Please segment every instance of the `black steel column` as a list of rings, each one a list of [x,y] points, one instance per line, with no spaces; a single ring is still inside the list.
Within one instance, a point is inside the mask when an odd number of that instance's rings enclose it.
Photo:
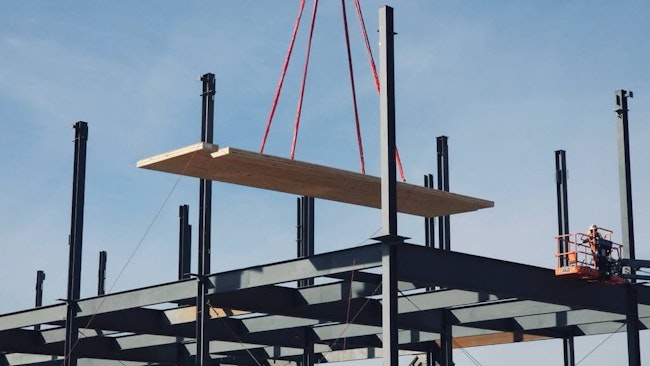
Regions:
[[[210,273],[211,231],[212,182],[210,180],[200,179],[199,210],[198,265],[199,278],[198,279],[196,337],[196,363],[200,366],[206,366],[210,363],[209,344],[209,340],[206,334],[206,329],[209,318],[209,310],[206,303],[206,296],[208,285],[205,276]],[[203,85],[202,92],[202,123],[201,142],[213,143],[214,102],[215,88],[215,79],[214,74],[209,73],[202,75],[201,80]]]
[[[628,111],[628,98],[633,96],[632,92],[624,90],[616,90],[616,105],[618,140],[619,175],[620,187],[621,215],[622,232],[623,258],[635,260],[635,251],[633,217],[633,207],[631,181],[631,170],[629,144]],[[638,316],[638,308],[636,290],[633,286],[635,281],[633,278],[628,285],[628,311],[626,315],[628,352],[628,360],[630,366],[638,366],[641,364],[640,357],[640,346]],[[635,271],[633,267],[629,267],[629,273],[633,276]]]
[[[616,103],[618,142],[619,176],[620,188],[621,216],[623,253],[623,257],[634,260],[635,258],[633,220],[633,207],[631,181],[631,172],[629,142],[628,115],[628,105],[627,98],[632,97],[632,93],[624,90],[616,90]]]
[[[105,293],[106,266],[107,264],[107,251],[100,251],[99,256],[98,279],[97,295],[104,295]]]
[[[386,236],[397,236],[396,173],[396,162],[395,111],[394,80],[394,45],[393,10],[390,6],[380,7],[380,17],[379,21],[380,33],[380,119],[381,145],[381,200],[382,222],[381,235]]]
[[[569,233],[568,197],[566,154],[564,150],[557,150],[555,153],[556,177],[557,214],[558,216],[558,235],[565,235]],[[568,337],[563,339],[564,366],[575,366],[575,349],[573,337]],[[568,246],[565,240],[559,240],[559,251],[565,254],[568,250]],[[565,255],[559,258],[561,267],[569,264]]]
[[[35,295],[35,307],[41,307],[42,305],[43,287],[43,283],[45,279],[45,272],[41,270],[39,270],[38,269],[36,278]]]
[[[441,366],[453,366],[453,339],[451,318],[451,314],[449,310],[445,310],[442,314],[443,317],[442,322],[443,328],[440,335],[441,337],[441,358],[440,356]]]
[[[77,309],[76,300],[80,299],[80,285],[81,269],[84,203],[85,191],[86,149],[88,134],[88,127],[86,122],[80,121],[74,124],[75,136],[73,183],[71,215],[71,228],[69,238],[69,264],[67,294],[67,306],[65,343],[64,356],[64,366],[77,366],[77,357],[74,350],[78,340],[78,326],[75,320]]]
[[[35,307],[41,307],[42,305],[43,287],[43,283],[45,279],[45,272],[41,270],[38,270],[37,272],[35,290]],[[34,330],[40,330],[40,324],[34,326]]]
[[[425,246],[431,248],[435,247],[435,217],[426,217],[424,222],[425,226]],[[428,174],[424,176],[424,186],[427,188],[435,189],[434,182],[434,178],[432,174]],[[433,351],[429,351],[427,354],[427,360],[432,359],[433,355]],[[435,287],[426,287],[426,291],[431,291],[435,289]]]
[[[314,341],[314,337],[311,328],[305,328],[305,336],[304,341],[305,347],[303,351],[302,362],[301,366],[315,366]]]
[[[565,235],[569,233],[568,199],[567,174],[565,150],[557,150],[555,153],[556,175],[557,214],[558,216],[558,235]],[[559,249],[561,253],[566,253],[568,249],[567,244],[563,239],[559,243]],[[567,258],[563,256],[559,258],[560,260],[560,265],[563,266],[567,265]]]
[[[381,237],[377,238],[383,243],[382,258],[382,328],[383,334],[382,341],[384,365],[389,366],[398,366],[397,291],[397,270],[396,245],[404,240],[398,236],[397,227],[396,170],[395,104],[394,85],[394,41],[393,8],[386,6],[379,9],[380,76],[380,120],[381,142],[381,200],[382,222]]]
[[[575,360],[575,354],[574,349],[575,351],[574,338],[572,337],[563,338],[564,361],[564,365],[567,366],[574,366],[576,365]]]
[[[449,178],[448,155],[448,136],[439,136],[437,139],[437,157],[438,189],[447,192],[449,191]],[[438,218],[439,223],[438,227],[439,239],[439,249],[450,250],[450,215],[446,215]]]
[[[435,240],[434,236],[435,232],[435,219],[432,217],[425,217],[425,246],[431,248],[435,247]],[[434,180],[432,174],[424,175],[424,185],[426,188],[430,188],[434,189]]]
[[[640,349],[640,342],[639,333],[640,329],[639,325],[638,300],[637,292],[634,283],[627,283],[627,302],[626,325],[628,352],[628,362],[629,366],[641,366]]]
[[[189,223],[189,205],[181,205],[179,208],[179,245],[178,268],[178,280],[190,278],[191,264],[191,226]]]
[[[314,198],[312,197],[303,196],[297,198],[297,258],[304,258],[314,255],[314,229],[315,225],[314,216]],[[314,285],[314,279],[302,279],[298,281],[298,288]]]
[[[314,197],[303,196],[297,198],[297,258],[304,258],[314,255],[314,230],[315,226],[314,213]],[[314,344],[311,327],[305,327],[305,335],[302,362],[302,366],[313,366],[315,362],[314,348]],[[314,278],[299,279],[297,283],[298,288],[301,288],[314,285]]]

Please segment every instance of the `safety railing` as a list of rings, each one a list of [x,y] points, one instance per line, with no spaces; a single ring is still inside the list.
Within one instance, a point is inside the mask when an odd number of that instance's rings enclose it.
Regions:
[[[568,234],[556,236],[556,268],[571,266],[576,266],[587,267],[596,269],[597,255],[593,240],[589,234],[581,233],[571,233]],[[610,256],[613,260],[620,260],[622,245],[611,241],[612,235],[612,231],[607,229],[599,228],[597,232],[599,237],[598,240],[605,240],[612,244]]]

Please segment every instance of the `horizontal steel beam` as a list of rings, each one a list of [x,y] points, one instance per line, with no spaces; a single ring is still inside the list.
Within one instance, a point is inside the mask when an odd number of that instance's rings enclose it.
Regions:
[[[381,251],[380,244],[372,244],[358,247],[320,254],[304,258],[295,259],[282,262],[219,273],[208,277],[211,284],[208,294],[234,291],[242,289],[291,282],[300,279],[320,277],[341,273],[373,268],[381,266]]]
[[[584,308],[624,314],[627,312],[626,299],[626,290],[624,286],[611,286],[572,280],[556,277],[553,270],[455,252],[441,250],[412,245],[400,245],[397,254],[399,260],[398,271],[400,280],[429,282],[431,286],[438,285],[446,287],[489,292],[522,299],[526,299],[580,308]],[[650,289],[641,287],[639,292],[649,293]]]

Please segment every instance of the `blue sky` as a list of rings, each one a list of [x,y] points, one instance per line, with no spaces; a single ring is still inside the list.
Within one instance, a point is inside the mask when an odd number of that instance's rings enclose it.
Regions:
[[[298,6],[298,1],[176,2],[169,1],[61,2],[0,2],[0,144],[4,152],[0,164],[0,229],[3,253],[0,259],[0,313],[31,307],[36,269],[47,271],[44,301],[49,304],[65,296],[74,121],[90,122],[82,296],[95,294],[97,252],[108,250],[108,285],[112,285],[178,178],[134,168],[138,159],[199,141],[200,129],[200,74],[213,71],[217,79],[215,143],[256,151],[259,147]],[[449,135],[451,191],[496,201],[493,209],[452,217],[452,248],[459,251],[552,268],[556,227],[553,150],[568,150],[570,227],[579,232],[594,223],[620,233],[614,90],[623,88],[636,92],[630,104],[634,204],[638,258],[650,259],[650,235],[645,229],[650,221],[650,148],[645,143],[650,137],[650,91],[648,30],[650,5],[643,1],[490,2],[392,1],[395,10],[398,143],[408,182],[420,183],[424,174],[435,171],[435,136]],[[319,8],[296,158],[355,171],[359,169],[339,2],[322,2]],[[218,271],[294,257],[295,197],[221,184],[214,185],[213,270]],[[176,279],[177,206],[191,204],[191,220],[196,220],[198,183],[184,177],[112,290],[123,290]],[[378,211],[317,201],[317,252],[349,247],[365,241],[381,225]],[[351,2],[349,18],[368,173],[378,175],[378,102]],[[311,7],[308,3],[266,153],[288,157]],[[561,363],[561,343],[552,341],[469,350],[484,365]],[[584,362],[591,365],[607,365],[626,356],[624,336],[616,335]],[[377,56],[377,9],[386,2],[362,1],[371,43]],[[400,234],[423,242],[420,218],[400,215]],[[604,338],[592,337],[577,340],[578,360]]]

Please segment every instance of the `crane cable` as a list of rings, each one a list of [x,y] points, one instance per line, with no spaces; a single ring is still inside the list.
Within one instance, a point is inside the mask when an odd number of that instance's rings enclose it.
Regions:
[[[291,39],[279,81],[277,86],[260,149],[260,153],[264,153],[265,146],[276,109],[292,53],[305,4],[305,0],[301,0],[298,14],[294,26]],[[291,148],[290,155],[290,159],[294,160],[305,88],[305,87],[316,16],[318,4],[318,0],[314,0],[311,22],[301,86],[297,109]],[[359,148],[361,169],[362,174],[365,174],[365,160],[364,158],[356,95],[349,39],[349,34],[346,14],[344,0],[342,1],[344,25],[352,90],[357,138]],[[368,37],[366,28],[359,0],[354,0],[354,4],[359,21],[364,42],[368,55],[369,63],[377,92],[380,93],[380,83]],[[405,182],[406,180],[403,167],[397,147],[395,153],[395,157],[401,180]]]
[[[575,364],[576,366],[580,364],[594,352],[601,346],[606,342],[615,334],[620,330],[627,324],[623,322],[623,324],[610,334],[598,344],[590,351],[577,362]]]
[[[278,83],[275,94],[270,113],[268,118],[266,127],[262,142],[260,149],[260,153],[263,153],[274,115],[276,110],[284,80],[288,67],[291,57],[297,34],[305,5],[305,0],[301,0],[298,14],[296,18],[290,42],[287,53],[282,70],[279,82]]]
[[[360,159],[361,173],[365,175],[365,165],[361,133],[357,104],[355,83],[354,76],[350,43],[346,8],[345,4],[345,0],[341,0],[343,20],[347,52],[349,70],[354,111],[355,122],[358,146]]]
[[[305,88],[307,74],[310,56],[311,46],[312,41],[318,5],[318,0],[314,0],[312,12],[311,24],[306,53],[306,57],[303,71],[300,94],[296,113],[296,117],[292,142],[290,154],[290,159],[294,159],[299,127]]]

